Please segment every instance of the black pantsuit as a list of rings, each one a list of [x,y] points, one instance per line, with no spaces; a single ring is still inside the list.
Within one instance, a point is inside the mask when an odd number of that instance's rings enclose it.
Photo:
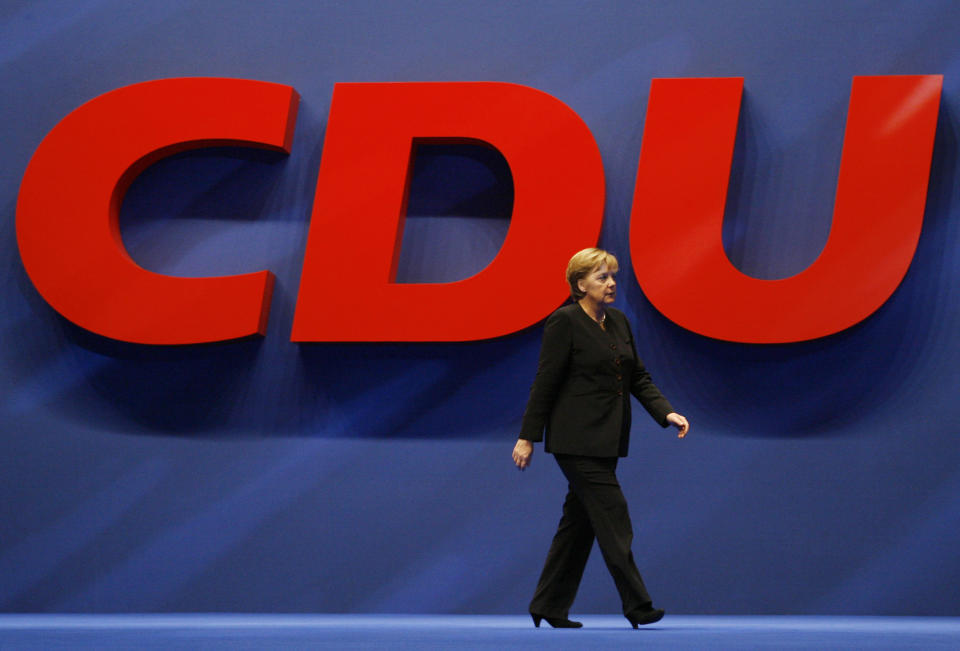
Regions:
[[[626,502],[615,474],[617,457],[600,458],[571,455],[556,455],[556,460],[569,482],[569,488],[563,508],[563,514],[554,537],[529,610],[549,617],[566,618],[572,605],[595,538],[620,595],[624,614],[649,608],[652,602],[633,558],[631,549],[633,533]]]
[[[615,474],[618,457],[627,455],[631,419],[629,395],[635,395],[652,417],[664,427],[673,408],[653,383],[636,353],[628,322],[620,311],[607,307],[605,329],[588,316],[577,303],[558,309],[546,322],[536,377],[525,413],[520,437],[534,442],[545,439],[545,451],[553,453],[570,486],[560,520],[529,611],[547,617],[567,618],[595,538],[621,597],[624,614],[651,608],[651,600],[630,551],[634,534],[625,500]]]

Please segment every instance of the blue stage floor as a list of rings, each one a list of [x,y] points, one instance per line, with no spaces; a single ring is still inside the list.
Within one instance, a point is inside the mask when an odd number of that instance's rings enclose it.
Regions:
[[[633,631],[621,616],[589,615],[579,617],[586,627],[578,630],[534,629],[528,616],[293,615],[193,614],[175,615],[6,615],[0,615],[0,650],[27,649],[450,649],[538,650],[543,649],[872,649],[960,649],[960,618],[669,616],[656,625]]]

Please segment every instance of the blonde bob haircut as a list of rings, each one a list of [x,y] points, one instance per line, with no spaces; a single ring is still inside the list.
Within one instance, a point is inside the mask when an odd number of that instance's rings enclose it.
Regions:
[[[597,248],[587,248],[578,252],[571,257],[566,270],[566,278],[570,288],[572,300],[578,301],[584,297],[585,293],[579,289],[578,282],[606,263],[609,272],[616,273],[619,268],[618,262],[615,256],[607,251]]]

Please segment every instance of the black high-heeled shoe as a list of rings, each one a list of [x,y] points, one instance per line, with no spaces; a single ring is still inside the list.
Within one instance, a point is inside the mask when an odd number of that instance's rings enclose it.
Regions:
[[[535,627],[539,628],[541,620],[545,620],[552,628],[578,628],[582,627],[582,623],[564,618],[557,618],[549,617],[533,613],[530,613],[534,623]]]
[[[628,620],[634,629],[637,629],[639,625],[644,625],[654,623],[661,620],[666,612],[662,609],[655,609],[651,607],[647,610],[633,611],[624,615]]]

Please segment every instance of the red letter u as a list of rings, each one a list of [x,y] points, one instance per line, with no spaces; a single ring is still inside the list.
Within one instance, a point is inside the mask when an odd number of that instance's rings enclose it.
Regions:
[[[888,299],[904,276],[915,252],[922,224],[942,80],[940,75],[857,77],[853,80],[831,230],[827,243],[818,259],[802,273],[781,280],[760,280],[741,273],[727,260],[720,237],[743,83],[742,78],[656,79],[652,82],[632,212],[631,251],[636,276],[647,297],[667,318],[696,333],[723,340],[752,343],[782,343],[813,339],[841,331],[868,317]]]

